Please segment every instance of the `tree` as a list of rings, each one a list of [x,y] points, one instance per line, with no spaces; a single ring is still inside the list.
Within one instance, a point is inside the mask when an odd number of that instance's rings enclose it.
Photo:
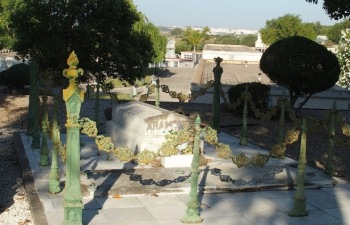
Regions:
[[[330,26],[330,27],[327,34],[327,38],[333,42],[335,43],[339,43],[341,36],[341,31],[345,29],[350,28],[350,21],[346,20],[344,20],[344,21],[340,23],[336,23],[332,26]]]
[[[243,36],[240,42],[241,45],[244,45],[250,47],[254,47],[255,45],[255,43],[257,39],[257,35],[253,34],[250,34]]]
[[[330,18],[337,20],[344,18],[348,18],[350,15],[350,2],[346,0],[324,0],[323,7],[326,11]],[[318,2],[318,0],[305,0],[308,2],[317,4]]]
[[[303,23],[299,16],[291,15],[292,14],[287,14],[283,16],[276,19],[268,20],[264,28],[260,30],[261,36],[262,36],[262,40],[265,44],[269,45],[281,39],[296,35],[305,37],[313,40],[318,36],[313,26],[308,25]]]
[[[153,56],[152,61],[157,63],[163,61],[165,57],[166,51],[167,38],[166,37],[161,35],[160,32],[159,28],[155,26],[151,23],[148,20],[144,15],[140,15],[142,16],[141,20],[137,22],[134,26],[134,29],[139,33],[143,33],[151,40],[152,46],[154,52]]]
[[[180,28],[175,28],[170,31],[170,35],[177,37],[181,37],[182,36],[184,31]]]
[[[4,48],[11,49],[12,49],[16,37],[13,31],[9,26],[11,13],[17,10],[18,4],[19,6],[22,1],[23,0],[4,0],[0,1],[0,49]]]
[[[130,0],[88,0],[83,3],[79,1],[54,0],[48,1],[33,0],[31,1],[24,1],[11,17],[11,26],[14,30],[17,38],[14,48],[22,58],[28,58],[36,60],[40,65],[41,70],[51,69],[61,76],[61,70],[66,67],[65,62],[67,57],[71,51],[75,50],[80,60],[79,66],[85,69],[84,76],[92,76],[99,80],[103,81],[105,77],[119,75],[122,79],[131,80],[141,77],[148,64],[157,58],[157,53],[163,54],[152,46],[157,38],[152,39],[150,34],[157,31],[146,21],[141,21],[144,19]],[[143,25],[136,25],[137,21]],[[152,28],[152,31],[145,31]]]
[[[298,98],[303,94],[307,95],[304,101],[300,104],[298,108],[301,108],[309,99],[314,94],[320,92],[332,87],[337,82],[339,77],[340,69],[337,57],[323,46],[304,37],[297,36],[293,36],[278,41],[273,44],[264,52],[260,61],[260,68],[270,79],[278,85],[283,86],[289,89],[291,106],[294,106]]]
[[[190,27],[187,27],[183,34],[184,38],[183,37],[184,41],[185,41],[192,46],[193,46],[193,51],[196,51],[196,47],[202,42],[207,39],[209,38],[208,33],[210,33],[210,29],[208,27],[204,27],[201,31],[199,30],[195,30]]]
[[[33,59],[39,63],[41,70],[50,69],[55,71],[60,77],[62,69],[67,67],[65,61],[70,52],[74,50],[78,56],[80,61],[79,66],[85,70],[83,79],[93,78],[97,83],[96,106],[95,120],[97,123],[99,108],[99,89],[108,77],[118,76],[122,79],[132,81],[143,76],[143,73],[150,63],[162,57],[161,47],[155,46],[165,44],[156,42],[163,39],[156,35],[157,30],[137,11],[131,0],[87,0],[83,2],[79,1],[53,0],[43,1],[39,0],[23,1],[21,6],[11,17],[11,23],[17,37],[14,49],[19,53],[21,57]]]
[[[224,35],[218,36],[216,39],[215,37],[214,44],[233,45],[237,45],[240,44],[240,40],[236,35],[228,34],[229,35]]]
[[[338,83],[343,86],[349,89],[350,85],[350,35],[350,29],[346,29],[342,31],[342,33],[341,38],[338,47],[337,55],[341,69],[340,76]]]
[[[177,54],[181,54],[182,51],[191,51],[192,49],[192,47],[186,42],[182,41],[177,43],[176,44],[175,49],[175,53]]]

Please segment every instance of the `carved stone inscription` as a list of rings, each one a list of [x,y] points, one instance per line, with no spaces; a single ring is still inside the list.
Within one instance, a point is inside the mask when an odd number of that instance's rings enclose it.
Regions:
[[[172,114],[167,114],[163,115],[150,118],[145,121],[146,125],[146,135],[164,135],[171,131],[177,131],[182,129],[190,125],[188,119],[184,117]]]

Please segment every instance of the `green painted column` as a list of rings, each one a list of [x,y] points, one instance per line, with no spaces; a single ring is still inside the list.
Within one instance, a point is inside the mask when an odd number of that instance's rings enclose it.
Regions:
[[[58,124],[57,113],[58,115],[58,96],[54,96],[54,107],[53,112],[52,133],[52,138],[53,146],[51,160],[51,167],[49,179],[49,192],[55,194],[55,193],[59,193],[61,191],[60,184],[60,175],[58,169],[58,154],[60,142],[59,134],[60,135]]]
[[[40,135],[39,118],[39,109],[37,108],[33,110],[36,114],[35,118],[34,119],[34,131],[32,137],[32,142],[31,147],[34,149],[40,149]],[[39,99],[38,100],[39,102]]]
[[[279,123],[278,138],[278,143],[281,144],[284,142],[284,132],[285,116],[285,106],[286,100],[285,93],[284,91],[283,97],[281,101],[281,111]]]
[[[305,118],[303,118],[301,132],[302,132],[301,136],[300,153],[298,164],[297,175],[297,181],[296,192],[294,197],[294,201],[292,210],[288,212],[289,217],[290,216],[297,217],[301,217],[306,216],[309,214],[306,210],[306,199],[304,189],[305,166],[306,164],[306,152],[307,130],[307,122]]]
[[[156,99],[155,106],[160,107],[160,87],[159,78],[157,78],[156,83]]]
[[[329,139],[327,155],[327,160],[326,162],[324,174],[331,177],[333,176],[334,163],[333,159],[334,151],[334,146],[335,128],[335,117],[337,112],[336,109],[336,100],[335,102],[334,100],[333,105],[331,112],[331,119],[330,124]]]
[[[244,100],[243,118],[243,124],[242,133],[239,144],[245,146],[249,145],[248,144],[247,137],[247,124],[248,110],[247,106],[248,96],[248,87],[249,86],[245,85]]]
[[[223,60],[222,58],[218,57],[214,59],[216,64],[216,67],[213,68],[214,76],[214,86],[213,101],[212,110],[211,123],[211,127],[217,131],[217,132],[221,132],[220,127],[220,105],[221,89],[220,91],[221,83],[221,77],[223,72],[223,68],[220,65],[220,64]]]
[[[40,131],[39,122],[40,124],[39,117],[39,104],[40,106],[39,91],[40,82],[39,79],[39,67],[37,63],[33,62],[30,68],[30,73],[34,75],[35,77],[35,81],[33,84],[33,90],[32,90],[30,99],[32,99],[32,112],[34,116],[32,125],[29,125],[33,127],[29,129],[29,133],[33,132],[32,133],[32,143],[31,147],[34,149],[40,149]]]
[[[99,117],[100,95],[100,89],[101,87],[100,82],[102,81],[98,80],[97,79],[96,89],[95,102],[95,106],[94,119],[96,123],[97,129],[99,126]]]
[[[30,74],[30,83],[29,98],[29,102],[27,120],[27,126],[26,135],[33,135],[34,131],[34,127],[35,117],[38,114],[35,114],[35,107],[39,107],[38,104],[36,92],[38,92],[38,81],[39,83],[38,75],[39,71],[38,73],[39,68],[37,63],[35,61],[31,61],[29,64]]]
[[[67,148],[66,165],[66,177],[64,193],[64,225],[82,225],[82,195],[80,183],[80,126],[78,122],[81,106],[84,99],[84,91],[78,87],[76,79],[83,73],[83,69],[76,69],[79,61],[75,53],[72,51],[67,61],[69,68],[63,71],[64,76],[69,79],[69,87],[63,90],[63,98],[66,104],[67,114],[67,121],[65,125],[67,129],[67,133],[66,144]]]
[[[182,218],[181,222],[190,224],[197,223],[201,223],[203,220],[203,218],[200,218],[199,213],[200,204],[198,200],[198,188],[199,166],[199,150],[201,129],[200,124],[201,124],[201,120],[199,116],[197,116],[195,120],[195,134],[194,143],[193,154],[193,158],[191,166],[192,167],[191,180],[191,187],[189,196],[189,200],[187,204],[187,208],[185,216]]]
[[[39,165],[42,166],[46,166],[50,165],[49,157],[48,142],[48,117],[47,106],[47,102],[48,96],[47,98],[47,93],[45,92],[42,97],[43,102],[42,105],[42,118],[41,122],[42,132],[41,144],[40,157]]]

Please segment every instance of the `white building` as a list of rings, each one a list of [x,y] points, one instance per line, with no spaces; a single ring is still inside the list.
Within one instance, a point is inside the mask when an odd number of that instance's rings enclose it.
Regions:
[[[268,46],[265,44],[263,42],[261,38],[261,34],[259,32],[258,34],[258,38],[256,42],[255,43],[255,50],[259,51],[263,53],[264,53]]]
[[[202,58],[205,60],[211,60],[217,57],[220,57],[227,61],[235,61],[239,63],[250,63],[254,62],[255,63],[260,61],[262,54],[262,53],[252,48],[246,46],[240,45],[226,45],[210,44],[206,44],[203,50],[203,54]]]

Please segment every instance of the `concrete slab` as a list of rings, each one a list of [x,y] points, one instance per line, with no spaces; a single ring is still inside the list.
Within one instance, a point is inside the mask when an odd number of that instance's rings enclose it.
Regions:
[[[214,162],[200,168],[199,187],[200,216],[204,219],[203,224],[246,224],[250,225],[273,224],[308,224],[335,224],[350,225],[350,185],[346,182],[324,176],[320,171],[307,167],[307,172],[305,185],[306,207],[310,214],[305,218],[289,217],[287,213],[293,205],[295,190],[288,190],[295,186],[296,161],[291,159],[277,160],[272,160],[263,168],[251,167],[237,168],[232,162],[215,157],[215,150],[209,145],[205,145],[205,154],[214,156]],[[116,162],[105,161],[102,154],[96,154],[96,147],[92,139],[82,136],[81,180],[83,193],[83,224],[116,225],[135,224],[140,225],[183,224],[179,221],[185,216],[186,206],[189,196],[190,184],[187,180],[191,172],[189,168],[154,168],[137,165],[127,169],[127,164],[119,163],[120,168],[112,169]],[[62,224],[63,218],[63,192],[54,195],[47,192],[49,167],[34,167],[30,173],[33,179],[31,192],[38,201],[31,202],[31,206],[40,224]],[[238,140],[221,133],[219,139],[228,143],[235,154],[241,151],[248,155],[253,155],[257,153],[266,153],[266,151],[251,145],[244,147],[238,145]],[[38,154],[30,146],[30,138],[23,134],[18,134],[17,139],[21,139],[24,152],[32,153],[35,157],[26,157],[27,160],[37,161]],[[212,168],[221,169],[221,175],[229,175],[233,180],[229,182],[222,182],[219,177],[212,173]],[[65,178],[62,170],[62,183]],[[60,164],[61,170],[65,166]],[[26,187],[30,188],[29,182]],[[65,139],[63,134],[61,140]]]

